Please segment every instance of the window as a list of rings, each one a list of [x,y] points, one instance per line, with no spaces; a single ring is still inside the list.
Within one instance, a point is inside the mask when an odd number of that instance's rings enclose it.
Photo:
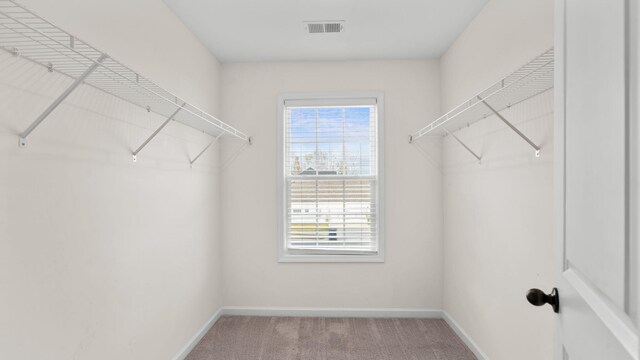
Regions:
[[[381,94],[309,95],[285,95],[280,98],[279,138],[279,184],[280,212],[278,248],[280,261],[383,261],[382,220],[382,147]]]

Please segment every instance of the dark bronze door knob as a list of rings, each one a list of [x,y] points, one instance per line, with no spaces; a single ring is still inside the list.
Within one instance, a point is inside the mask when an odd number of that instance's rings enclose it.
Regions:
[[[527,292],[526,297],[529,303],[535,306],[542,306],[546,304],[551,305],[555,313],[559,313],[559,301],[558,292],[555,287],[550,294],[546,294],[542,291],[538,289],[531,289]]]

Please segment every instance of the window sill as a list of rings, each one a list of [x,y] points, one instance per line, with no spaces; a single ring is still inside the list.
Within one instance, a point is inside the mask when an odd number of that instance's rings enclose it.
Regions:
[[[370,255],[311,255],[289,254],[281,254],[278,258],[278,263],[384,263],[384,257],[382,254]]]

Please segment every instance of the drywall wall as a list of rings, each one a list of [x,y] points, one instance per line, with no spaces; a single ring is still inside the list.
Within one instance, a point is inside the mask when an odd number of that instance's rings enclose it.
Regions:
[[[143,142],[164,119],[83,85],[30,135],[28,148],[18,149],[18,136],[71,81],[17,57],[0,51],[0,247],[0,359],[60,359],[171,359],[221,306],[221,272],[219,230],[219,177],[216,172],[219,153],[211,150],[190,170],[188,160],[206,145],[210,138],[173,122],[132,162],[131,151]],[[72,1],[22,0],[22,4],[211,113],[219,115],[219,63],[171,13],[160,0]]]
[[[222,172],[224,283],[225,304],[233,306],[262,307],[360,308],[441,308],[442,270],[442,224],[441,175],[439,169],[439,144],[425,144],[422,151],[409,145],[407,141],[408,134],[429,118],[436,116],[440,110],[438,62],[434,60],[409,61],[256,63],[223,64],[222,69],[223,117],[239,120],[236,124],[254,136],[254,145],[243,150],[237,145],[224,145],[223,159],[236,158]],[[386,250],[384,263],[277,263],[276,133],[278,94],[288,92],[346,92],[350,91],[380,91],[384,92],[385,190],[385,234]]]
[[[443,139],[444,197],[444,308],[468,334],[490,360],[536,360],[552,358],[553,313],[549,307],[535,308],[528,304],[524,296],[527,289],[535,287],[549,291],[553,285],[553,99],[551,91],[503,112],[505,116],[542,147],[541,158],[535,158],[533,149],[495,117],[490,117],[458,132],[458,136],[483,157],[480,166],[470,154],[449,138]],[[441,59],[442,79],[442,104],[445,111],[477,93],[553,46],[553,0],[491,0]]]

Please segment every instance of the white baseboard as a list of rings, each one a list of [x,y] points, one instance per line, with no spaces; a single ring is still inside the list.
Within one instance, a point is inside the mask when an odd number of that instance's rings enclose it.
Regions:
[[[173,358],[173,360],[184,360],[200,341],[219,319],[223,314],[223,308],[219,308],[210,319],[208,319],[201,329],[199,329],[196,333],[188,342]]]
[[[292,317],[359,317],[382,318],[433,318],[444,319],[447,323],[475,355],[480,360],[490,360],[476,344],[449,314],[442,310],[426,309],[391,309],[327,308],[295,308],[273,307],[223,307],[218,310],[175,356],[172,360],[184,360],[187,356],[204,336],[219,319],[223,315],[248,316],[269,316]]]
[[[489,360],[488,356],[482,351],[479,347],[450,315],[445,311],[441,311],[442,317],[458,336],[467,346],[474,354],[479,360]]]
[[[421,309],[373,309],[351,308],[305,308],[261,307],[223,307],[223,315],[260,316],[303,317],[361,317],[384,318],[394,317],[399,318],[442,318],[441,310]]]

